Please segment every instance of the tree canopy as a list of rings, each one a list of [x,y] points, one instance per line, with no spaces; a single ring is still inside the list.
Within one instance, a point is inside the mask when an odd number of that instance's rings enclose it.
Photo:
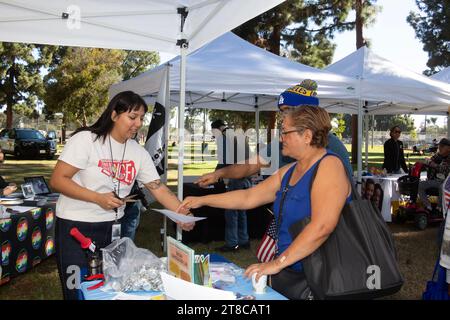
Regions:
[[[267,49],[273,53],[286,55],[299,62],[315,67],[324,67],[331,63],[336,45],[331,42],[336,32],[355,29],[355,21],[349,20],[349,15],[355,8],[354,0],[333,1],[325,0],[288,0],[282,4],[256,17],[233,30],[238,35],[252,43]],[[368,0],[363,2],[362,15],[363,21],[367,25],[373,22],[379,7],[374,4],[377,0]]]
[[[55,47],[18,43],[0,42],[0,106],[6,105],[6,112],[7,116],[6,123],[6,128],[11,128],[13,121],[13,111],[26,116],[31,116],[44,92],[44,84],[41,74],[41,70],[49,65]]]
[[[133,77],[159,63],[159,55],[154,52],[149,52],[114,50],[91,48],[85,48],[61,47],[55,55],[48,74],[45,78],[46,92],[44,99],[46,105],[44,111],[50,118],[54,113],[62,112],[64,117],[64,123],[75,121],[80,126],[86,126],[103,111],[108,101],[108,89],[110,85],[121,80]]]
[[[423,72],[428,75],[435,73],[441,69],[450,65],[450,0],[416,0],[416,4],[420,12],[413,12],[412,10],[407,18],[408,23],[414,28],[417,38],[419,38],[423,44],[424,51],[428,52],[428,58],[427,65],[430,69]]]

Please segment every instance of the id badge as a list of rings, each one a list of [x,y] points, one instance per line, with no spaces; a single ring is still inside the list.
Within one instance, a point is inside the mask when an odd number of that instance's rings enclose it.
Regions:
[[[114,223],[112,226],[112,236],[111,241],[119,240],[121,237],[121,224],[119,223]]]

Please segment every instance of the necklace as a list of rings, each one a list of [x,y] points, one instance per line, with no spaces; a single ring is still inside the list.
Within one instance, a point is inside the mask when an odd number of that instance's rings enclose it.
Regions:
[[[120,195],[120,178],[119,180],[120,175],[120,171],[122,167],[127,144],[127,140],[126,139],[121,160],[120,163],[115,168],[114,164],[113,154],[112,150],[111,137],[110,135],[108,136],[109,140],[110,149],[111,161],[111,168],[112,174],[111,176],[113,184],[113,191],[116,195],[116,196],[120,198],[119,193]],[[116,180],[117,182],[117,191],[115,190]]]

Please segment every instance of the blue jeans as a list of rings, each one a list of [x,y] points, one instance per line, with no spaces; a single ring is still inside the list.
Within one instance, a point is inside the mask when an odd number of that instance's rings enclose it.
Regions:
[[[138,228],[140,220],[140,215],[141,201],[136,201],[138,202],[133,202],[128,204],[125,208],[124,215],[122,219],[121,226],[121,236],[130,238],[134,241],[137,228]]]
[[[225,245],[229,247],[233,247],[237,245],[241,245],[245,244],[249,242],[249,237],[247,227],[247,216],[245,210],[225,210]],[[247,189],[251,187],[251,182],[247,179],[230,179],[228,185],[227,191],[239,190],[243,189]]]

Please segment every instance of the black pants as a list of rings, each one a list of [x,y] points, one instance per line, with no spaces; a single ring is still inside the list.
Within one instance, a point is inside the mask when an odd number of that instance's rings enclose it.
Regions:
[[[81,292],[75,288],[72,289],[68,287],[68,280],[74,280],[68,278],[74,275],[73,269],[69,266],[78,266],[82,273],[87,271],[88,263],[88,250],[82,249],[79,243],[70,234],[70,230],[75,226],[85,236],[92,239],[96,246],[96,251],[100,252],[100,248],[104,248],[111,243],[112,225],[115,221],[94,223],[75,221],[57,218],[56,222],[55,237],[56,241],[55,245],[58,271],[62,287],[64,300],[78,300],[81,296]]]

